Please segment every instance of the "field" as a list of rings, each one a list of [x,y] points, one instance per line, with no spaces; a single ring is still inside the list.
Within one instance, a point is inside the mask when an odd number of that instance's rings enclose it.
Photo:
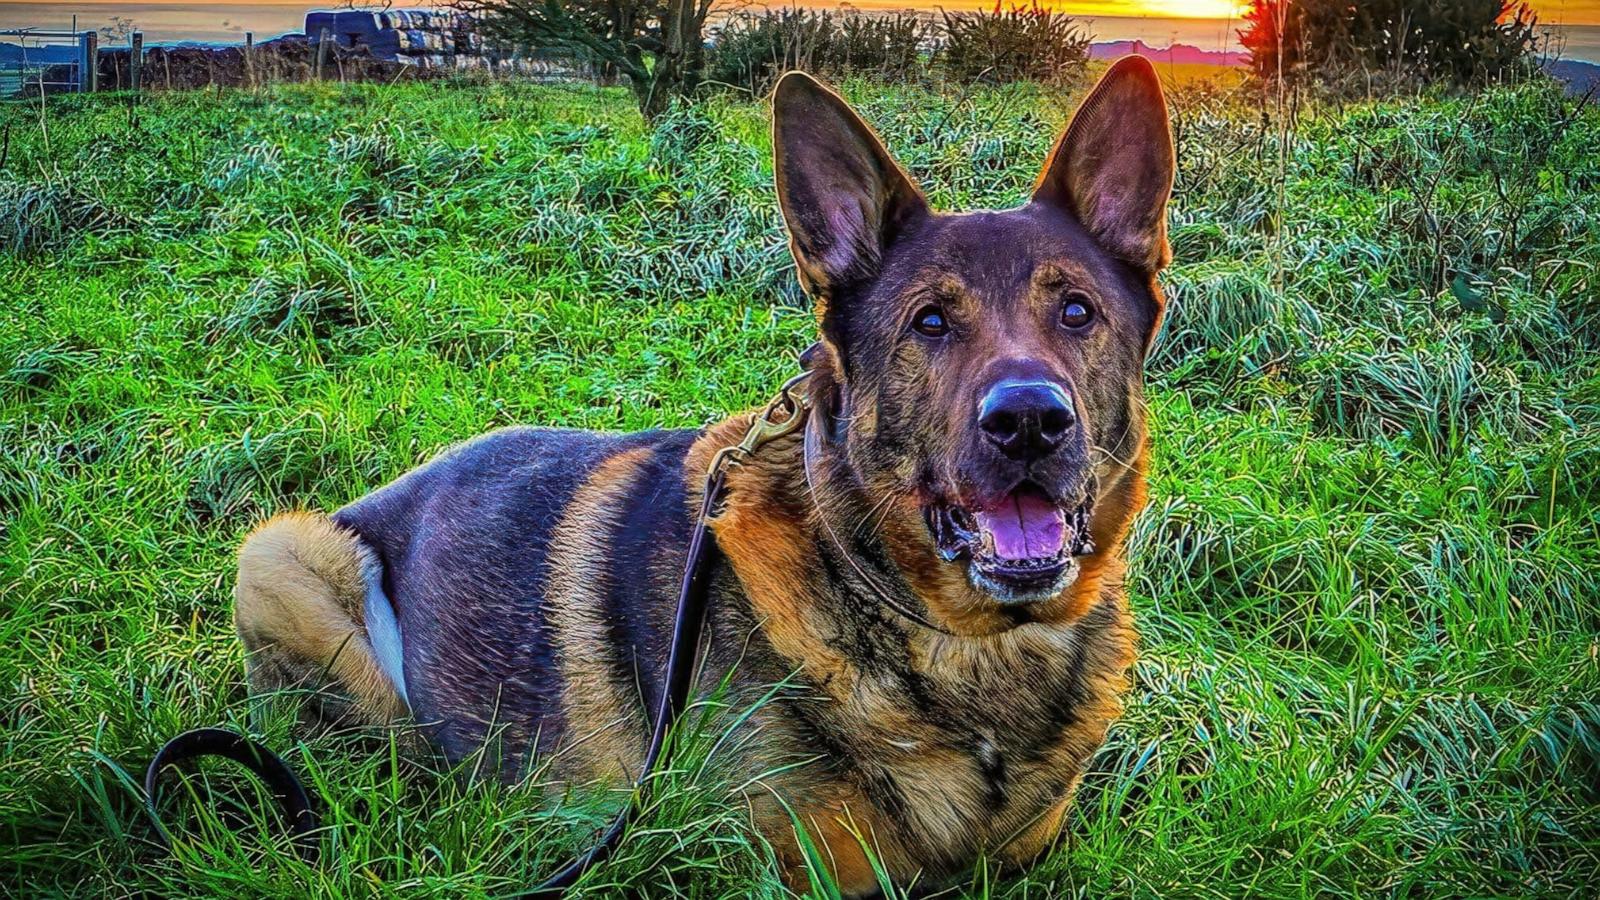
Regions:
[[[762,104],[719,99],[648,128],[619,88],[466,85],[314,86],[150,96],[136,111],[116,95],[0,107],[0,544],[0,893],[180,896],[501,895],[546,870],[601,820],[607,799],[477,782],[400,755],[381,734],[295,739],[282,709],[252,706],[230,620],[231,549],[254,520],[286,507],[340,505],[456,441],[500,424],[536,422],[611,429],[698,425],[762,401],[794,367],[813,327],[779,232]],[[1534,84],[1467,97],[1303,109],[1292,131],[1266,120],[1248,96],[1195,86],[1175,96],[1180,150],[1169,321],[1148,368],[1155,444],[1152,501],[1132,538],[1132,595],[1144,642],[1130,711],[1092,765],[1062,847],[1027,875],[982,868],[955,895],[1007,897],[1590,896],[1600,879],[1600,174],[1600,110],[1576,111],[1553,87]],[[1018,203],[1075,98],[1029,86],[945,92],[850,83],[847,91],[944,208]],[[327,800],[331,858],[311,867],[272,838],[180,799],[167,812],[188,837],[171,859],[153,847],[133,783],[162,739],[203,723],[247,728],[282,750]],[[615,859],[585,882],[594,895],[783,896],[768,849],[750,837],[697,732],[663,796]]]

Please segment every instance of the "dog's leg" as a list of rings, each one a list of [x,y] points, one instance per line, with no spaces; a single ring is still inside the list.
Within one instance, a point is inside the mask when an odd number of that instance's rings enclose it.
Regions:
[[[234,623],[247,651],[251,689],[258,694],[302,690],[309,691],[300,716],[308,724],[385,724],[406,713],[397,626],[381,588],[380,563],[358,536],[319,514],[301,512],[278,515],[255,530],[240,547]]]
[[[874,842],[874,836],[868,827],[853,819],[847,810],[841,814],[825,818],[811,817],[809,825],[814,843],[825,858],[840,892],[846,897],[869,897],[881,894],[876,873],[862,846],[862,841],[866,841],[870,847]],[[803,896],[805,891],[796,891]]]
[[[1032,823],[999,849],[998,858],[1006,864],[1014,866],[1026,866],[1052,848],[1060,836],[1070,809],[1079,780],[1075,778],[1059,801],[1047,809]]]
[[[871,818],[858,818],[842,799],[820,803],[813,807],[794,810],[806,829],[807,838],[820,856],[820,861],[845,898],[865,898],[881,896],[876,872],[863,847],[863,842],[875,852],[893,854],[880,862],[893,873],[903,860],[894,848],[881,846]],[[799,897],[810,895],[811,868],[815,863],[809,860],[789,811],[765,797],[752,797],[752,813],[757,827],[776,851],[781,876],[786,886]],[[857,804],[864,811],[871,809],[863,804]]]

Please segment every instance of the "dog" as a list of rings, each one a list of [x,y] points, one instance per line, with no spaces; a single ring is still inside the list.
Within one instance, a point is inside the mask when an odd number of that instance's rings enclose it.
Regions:
[[[875,891],[874,858],[897,883],[947,880],[969,871],[980,856],[1023,866],[1054,844],[1085,766],[1121,712],[1137,642],[1124,591],[1124,538],[1146,495],[1147,432],[1141,373],[1165,307],[1156,274],[1171,260],[1165,222],[1176,162],[1162,88],[1150,62],[1131,56],[1113,65],[1087,96],[1049,156],[1026,205],[1002,212],[938,213],[847,102],[805,74],[788,73],[773,91],[775,183],[801,285],[816,304],[817,342],[803,357],[811,411],[803,429],[772,442],[726,474],[726,497],[709,525],[723,556],[713,572],[700,690],[725,682],[732,697],[756,698],[782,686],[744,722],[734,765],[761,786],[748,792],[753,826],[770,840],[792,885],[804,885],[806,859],[788,810],[792,808],[845,894]],[[474,438],[332,514],[279,514],[251,533],[239,550],[235,613],[253,691],[315,688],[307,719],[414,724],[448,759],[486,752],[509,779],[537,757],[568,783],[622,782],[638,772],[660,692],[680,579],[709,461],[747,432],[753,412],[702,429],[610,434],[517,426]]]

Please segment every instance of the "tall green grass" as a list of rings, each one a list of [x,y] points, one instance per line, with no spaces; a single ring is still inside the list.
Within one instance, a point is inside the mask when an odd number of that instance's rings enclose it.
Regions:
[[[646,129],[620,90],[502,85],[301,86],[146,97],[136,121],[113,96],[0,108],[13,145],[0,179],[0,891],[28,894],[272,895],[497,894],[536,877],[588,836],[617,798],[482,782],[398,751],[382,733],[295,738],[281,704],[247,699],[229,614],[230,550],[255,519],[295,505],[335,507],[484,428],[527,421],[609,429],[697,425],[761,401],[792,369],[814,326],[794,285],[771,191],[764,107],[722,98]],[[1155,452],[1151,504],[1133,532],[1131,589],[1145,645],[1129,712],[1091,766],[1062,847],[1025,875],[981,866],[958,891],[977,896],[1578,896],[1600,883],[1600,300],[1600,112],[1575,113],[1554,89],[1532,85],[1471,97],[1312,110],[1286,135],[1236,99],[1196,91],[1176,98],[1181,134],[1169,319],[1149,368]],[[1075,98],[1023,85],[955,92],[845,86],[940,206],[960,208],[1018,203]],[[749,834],[704,722],[620,856],[585,881],[594,895],[782,896],[770,850]],[[207,770],[223,799],[170,804],[188,842],[170,859],[151,846],[132,779],[160,741],[186,726],[223,723],[252,730],[288,754],[328,803],[330,860],[309,867],[270,837],[236,772]]]

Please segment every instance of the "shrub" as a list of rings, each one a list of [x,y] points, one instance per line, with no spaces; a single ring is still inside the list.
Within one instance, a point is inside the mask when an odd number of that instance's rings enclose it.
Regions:
[[[1076,82],[1086,68],[1091,35],[1071,18],[1033,1],[1033,5],[964,13],[942,13],[938,21],[912,11],[885,15],[837,14],[793,8],[733,16],[717,33],[710,57],[707,81],[737,87],[755,95],[764,94],[784,71],[798,69],[833,77],[864,76],[901,83],[937,71],[956,81],[998,83],[1032,81],[1060,84]]]
[[[875,16],[821,12],[791,8],[735,15],[716,34],[708,68],[708,81],[736,87],[754,94],[764,94],[783,72],[794,68],[831,76],[865,75],[886,80],[904,81],[917,78],[924,69],[923,49],[933,45],[938,31],[935,22],[912,12]]]
[[[1340,81],[1354,73],[1377,74],[1392,80],[1442,81],[1459,85],[1479,84],[1513,74],[1526,64],[1535,43],[1535,16],[1526,4],[1504,0],[1368,0],[1362,3],[1334,0],[1255,0],[1247,12],[1240,40],[1250,52],[1252,68],[1263,77],[1310,75],[1322,81]]]
[[[874,76],[886,80],[902,80],[914,77],[923,67],[923,49],[933,45],[937,35],[937,27],[932,20],[911,11],[880,16],[849,15],[840,18],[835,39],[835,63],[844,73]]]
[[[1078,79],[1086,68],[1091,35],[1069,16],[1045,7],[1035,0],[1030,7],[1014,6],[1003,12],[998,1],[990,12],[943,13],[945,40],[938,57],[943,71],[954,80],[1000,82],[1027,80],[1067,84]]]

